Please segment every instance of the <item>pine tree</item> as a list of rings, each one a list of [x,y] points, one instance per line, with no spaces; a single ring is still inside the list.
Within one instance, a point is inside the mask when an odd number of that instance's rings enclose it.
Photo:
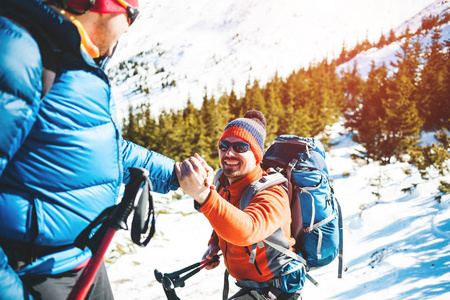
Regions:
[[[393,29],[391,29],[388,36],[387,41],[388,45],[396,41],[397,39],[396,35]]]
[[[418,142],[422,122],[419,116],[415,101],[413,99],[413,95],[415,94],[418,75],[419,60],[420,48],[417,43],[411,44],[407,41],[401,47],[402,50],[395,55],[401,59],[394,65],[398,68],[397,72],[389,82],[387,97],[382,101],[386,112],[386,130],[387,138],[384,143],[383,156],[389,161],[393,156],[401,160],[403,155],[408,153],[408,150],[416,146]]]
[[[345,63],[347,60],[348,62],[347,55],[347,51],[345,46],[345,42],[343,42],[343,44],[342,49],[338,58],[337,59],[337,64],[339,65]]]
[[[318,118],[315,112],[315,110],[310,103],[304,107],[296,109],[293,113],[293,119],[296,119],[295,123],[291,126],[289,134],[294,135],[308,137],[313,137],[322,131],[322,127]]]
[[[237,118],[243,115],[243,113],[241,107],[241,102],[243,102],[239,99],[238,98],[234,91],[234,89],[232,89],[228,99],[230,115],[230,120],[233,119]]]
[[[308,84],[308,95],[306,98],[306,102],[303,106],[304,115],[309,117],[303,121],[305,129],[309,127],[311,132],[307,136],[315,136],[324,130],[326,125],[331,119],[330,109],[332,105],[333,98],[329,74],[327,74],[327,65],[325,60],[312,69],[310,69],[308,73],[310,77]],[[309,124],[305,122],[309,120]]]
[[[181,140],[181,134],[186,128],[182,128],[183,124],[182,119],[182,114],[173,110],[168,111],[163,111],[159,116],[158,122],[160,135],[161,137],[159,145],[159,153],[163,154],[177,161],[182,161],[182,157],[180,149],[184,147]]]
[[[387,40],[384,34],[385,33],[381,33],[380,39],[379,40],[376,46],[379,48],[382,48],[388,44]]]
[[[267,114],[265,102],[262,90],[261,89],[257,80],[254,80],[253,85],[251,88],[249,84],[246,87],[245,99],[245,103],[246,111],[249,110],[257,110],[264,114],[265,115]]]
[[[214,162],[214,157],[217,158],[217,143],[219,136],[220,126],[221,128],[220,120],[220,116],[221,112],[219,110],[214,97],[208,98],[207,94],[205,93],[203,100],[202,106],[200,110],[200,117],[199,124],[197,126],[199,134],[198,137],[199,141],[197,147],[198,145],[198,153],[203,156],[206,161],[211,165],[217,164],[215,160]]]
[[[197,152],[198,134],[198,129],[203,127],[204,125],[201,119],[198,112],[193,105],[190,99],[188,99],[186,108],[182,112],[182,124],[181,128],[185,129],[181,132],[181,139],[180,139],[182,147],[180,152],[181,160],[183,160],[191,156]]]
[[[356,130],[355,139],[365,147],[367,158],[377,160],[381,160],[383,157],[381,146],[382,148],[382,142],[386,140],[385,127],[386,112],[383,106],[383,99],[387,99],[387,69],[385,65],[377,67],[373,61],[368,77],[361,95],[362,99],[361,108],[356,109],[354,116],[353,129]]]
[[[341,82],[342,88],[342,92],[344,99],[344,103],[343,107],[345,111],[351,112],[358,108],[360,103],[362,90],[363,86],[363,82],[362,78],[358,74],[358,67],[355,59],[352,70],[348,72],[342,72],[341,76],[342,78]]]
[[[293,72],[287,79],[286,81],[282,82],[281,95],[281,100],[283,111],[283,117],[279,121],[279,126],[277,134],[292,134],[292,125],[295,124],[294,112],[295,110],[294,106],[295,98],[295,91],[294,78],[295,72]]]
[[[448,93],[448,89],[449,81],[445,79],[447,70],[444,66],[449,63],[446,60],[446,55],[443,50],[443,46],[440,42],[441,34],[441,30],[436,29],[432,37],[432,42],[425,53],[426,63],[421,73],[421,78],[417,93],[418,97],[417,102],[420,108],[420,116],[425,121],[424,126],[424,130],[435,130],[449,125],[450,107],[450,97]]]
[[[337,67],[335,61],[331,61],[331,63],[327,65],[327,69],[329,89],[331,92],[330,113],[330,123],[325,125],[331,124],[337,122],[343,111],[345,106],[346,99],[344,93],[344,89],[343,80],[336,71]]]
[[[279,132],[279,125],[280,121],[284,116],[283,108],[281,102],[281,92],[280,90],[282,85],[281,80],[276,74],[275,76],[266,86],[264,93],[267,114],[265,115],[267,122],[267,128],[266,145],[269,145],[278,135],[283,134]]]
[[[158,142],[157,135],[156,124],[155,120],[151,116],[150,104],[141,105],[142,117],[142,126],[140,130],[140,134],[142,143],[140,145],[148,149],[157,151],[158,145],[157,147]]]
[[[450,102],[450,96],[449,98],[450,92],[450,84],[445,84],[444,87],[444,95],[447,95],[447,97],[445,102],[446,108],[443,112],[443,127],[447,129],[448,130],[450,130]],[[448,50],[445,52],[444,59],[443,70],[444,74],[443,77],[443,82],[447,82],[446,83],[450,82],[450,51],[447,49],[450,49],[450,40],[446,40],[445,43],[445,48]],[[450,18],[450,14],[448,14],[448,18]]]
[[[430,146],[417,147],[413,149],[409,152],[410,158],[409,163],[416,165],[419,171],[424,179],[428,174],[427,169],[431,166],[438,170],[440,175],[444,176],[449,170],[448,164],[447,163],[450,158],[450,154],[448,150],[450,142],[450,138],[444,130],[436,132],[435,137],[437,141],[437,144],[434,143]]]
[[[283,84],[282,90],[281,101],[282,99],[282,104],[285,109],[286,110],[289,106],[293,106],[295,101],[296,86],[294,80],[296,74],[293,72],[287,79]]]
[[[292,103],[287,104],[289,105],[284,105],[283,108],[283,116],[279,121],[279,129],[276,135],[281,134],[294,134],[296,129],[292,126],[297,123],[295,121],[294,111],[295,111],[293,106]]]
[[[137,144],[138,144],[142,143],[140,133],[140,127],[139,123],[141,118],[139,112],[136,116],[132,107],[130,106],[129,105],[128,114],[128,120],[124,120],[123,130],[122,128],[123,133],[122,135],[124,139],[131,141]]]
[[[210,151],[211,165],[215,168],[219,168],[219,160],[217,144],[220,137],[227,124],[233,119],[232,115],[230,111],[230,107],[229,102],[231,98],[234,93],[229,96],[227,94],[223,94],[219,99],[216,108],[217,113],[216,116],[217,124],[212,135],[214,138],[210,146]]]

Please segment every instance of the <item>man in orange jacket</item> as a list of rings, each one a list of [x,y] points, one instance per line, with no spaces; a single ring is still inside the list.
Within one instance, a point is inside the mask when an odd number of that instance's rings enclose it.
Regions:
[[[225,265],[229,273],[237,280],[237,284],[242,289],[229,299],[296,299],[300,297],[299,291],[303,285],[304,280],[304,271],[302,267],[296,270],[302,274],[296,277],[303,280],[296,288],[287,289],[275,283],[287,269],[292,270],[292,265],[299,266],[298,262],[267,246],[256,248],[256,244],[278,231],[287,249],[292,247],[295,242],[290,233],[291,215],[288,194],[279,184],[256,194],[245,209],[241,210],[239,206],[243,191],[251,183],[266,174],[260,165],[263,155],[264,142],[266,134],[266,121],[262,113],[258,111],[248,111],[243,118],[235,119],[228,124],[218,142],[220,164],[222,172],[219,178],[221,187],[217,190],[213,183],[212,170],[198,154],[181,163],[177,163],[176,170],[180,185],[187,194],[193,197],[199,209],[208,219],[214,231],[208,244],[208,248],[204,255],[204,259],[212,258],[220,249],[223,253]],[[210,264],[207,268],[211,269],[217,266],[219,262]]]

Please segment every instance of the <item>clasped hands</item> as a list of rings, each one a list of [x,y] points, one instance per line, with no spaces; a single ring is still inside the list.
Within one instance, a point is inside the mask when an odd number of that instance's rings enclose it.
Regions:
[[[210,186],[213,186],[214,174],[213,169],[207,164],[205,160],[196,153],[195,155],[190,157],[181,163],[177,162],[175,166],[176,175],[177,175],[180,186],[184,191],[187,194],[193,198],[201,205],[205,203],[209,196],[210,191]]]

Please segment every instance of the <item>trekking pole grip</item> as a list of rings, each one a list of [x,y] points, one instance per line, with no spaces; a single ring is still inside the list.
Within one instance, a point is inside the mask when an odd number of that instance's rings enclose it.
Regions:
[[[116,230],[122,229],[126,230],[128,228],[126,222],[134,206],[135,199],[139,198],[140,194],[139,191],[145,181],[147,180],[149,173],[146,169],[142,168],[129,168],[130,176],[130,180],[126,185],[124,195],[122,200],[119,204],[112,217],[110,222],[110,226]]]
[[[197,268],[201,266],[201,264],[202,263],[198,262],[174,272],[170,273],[163,273],[156,269],[154,270],[154,274],[157,281],[161,283],[162,283],[162,279],[165,277],[167,277],[173,280],[175,280],[179,278],[181,274],[182,274],[195,268]]]
[[[177,287],[184,287],[185,285],[185,281],[189,278],[198,273],[201,269],[201,267],[199,267],[194,269],[185,275],[181,277],[174,280],[171,278],[167,276],[164,276],[162,280],[163,286],[166,290],[171,290]]]

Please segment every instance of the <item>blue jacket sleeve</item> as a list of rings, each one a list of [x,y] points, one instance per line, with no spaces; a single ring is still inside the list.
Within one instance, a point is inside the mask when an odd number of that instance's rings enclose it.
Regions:
[[[0,177],[8,163],[24,141],[35,121],[39,107],[42,85],[41,77],[42,73],[42,69],[41,58],[38,46],[34,39],[22,28],[4,17],[0,17],[0,119]]]
[[[0,300],[19,299],[32,299],[28,292],[24,289],[22,282],[19,277],[11,268],[8,264],[7,256],[5,254],[2,248],[0,246],[0,292],[1,290],[0,296]]]
[[[175,171],[175,161],[161,154],[146,149],[131,142],[126,140],[122,140],[124,177],[123,183],[128,183],[130,176],[128,168],[133,167],[142,167],[149,171],[149,177],[152,183],[153,191],[160,193],[167,193],[171,190],[175,190],[179,188],[179,185]]]

